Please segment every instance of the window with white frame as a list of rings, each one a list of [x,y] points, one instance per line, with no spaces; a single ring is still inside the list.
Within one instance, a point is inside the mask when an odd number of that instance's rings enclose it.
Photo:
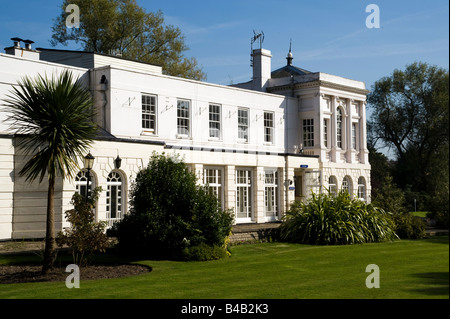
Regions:
[[[329,191],[331,195],[336,196],[337,196],[337,180],[335,176],[330,176],[328,182]]]
[[[88,177],[87,170],[82,169],[84,170],[79,171],[75,178],[75,184],[76,192],[85,197],[86,195],[86,187],[88,187],[88,192],[90,193],[93,188],[95,188],[95,181],[92,172],[90,172],[89,179],[89,185],[88,182]],[[90,195],[89,193],[88,196]]]
[[[247,108],[239,108],[238,111],[238,139],[245,142],[248,142],[249,138],[249,109]]]
[[[314,119],[303,119],[303,145],[306,147],[313,147],[314,145]]]
[[[356,123],[352,123],[352,149],[356,150],[357,148],[357,125]]]
[[[112,226],[115,222],[121,220],[123,217],[123,203],[122,199],[123,195],[123,181],[122,177],[120,173],[116,171],[112,171],[107,177],[106,208],[106,218],[108,226]]]
[[[213,138],[220,139],[221,121],[221,106],[216,104],[210,104],[209,107],[209,137]]]
[[[214,195],[215,195],[219,202],[222,208],[223,206],[223,197],[222,178],[223,172],[222,174],[222,169],[218,168],[204,168],[203,173],[203,184],[208,186],[210,192]]]
[[[274,113],[270,112],[264,112],[264,142],[269,143],[273,143],[274,123]]]
[[[358,178],[358,198],[359,198],[365,201],[366,199],[366,185],[365,178],[361,176],[361,177]]]
[[[342,139],[343,125],[342,110],[338,107],[336,111],[336,125],[337,131],[336,133],[337,147],[342,148]]]
[[[329,121],[328,119],[324,119],[323,122],[323,135],[324,145],[327,149],[328,147],[328,133]]]
[[[342,189],[343,191],[347,191],[350,195],[351,196],[352,196],[352,192],[353,188],[352,189],[352,184],[351,180],[349,176],[345,176],[342,182]]]
[[[236,218],[242,220],[246,221],[250,221],[252,217],[252,174],[251,170],[245,169],[236,169],[236,192],[237,190],[236,199]]]
[[[264,188],[265,186],[265,214],[266,218],[276,219],[278,216],[278,174],[277,170],[266,170],[265,173]]]
[[[156,133],[156,127],[157,115],[156,117],[157,111],[156,112],[157,106],[157,98],[155,95],[151,95],[143,94],[142,97],[142,129],[143,129],[154,134]]]
[[[190,101],[188,100],[178,100],[177,103],[177,131],[179,135],[186,136],[190,136]]]

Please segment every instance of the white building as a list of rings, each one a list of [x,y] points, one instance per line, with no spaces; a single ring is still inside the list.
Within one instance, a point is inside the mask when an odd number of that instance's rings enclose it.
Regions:
[[[147,165],[152,152],[179,153],[197,174],[199,181],[213,188],[224,208],[234,208],[236,223],[262,223],[279,220],[294,200],[301,200],[313,192],[334,191],[346,188],[353,197],[369,200],[370,188],[370,167],[366,145],[366,119],[365,110],[367,90],[364,83],[318,72],[311,72],[292,66],[292,53],[287,56],[287,65],[271,72],[271,52],[263,49],[253,50],[253,81],[232,86],[224,86],[163,75],[161,67],[94,53],[58,50],[22,48],[17,41],[14,46],[5,49],[6,54],[0,54],[0,100],[4,99],[13,86],[24,76],[51,75],[68,69],[81,78],[93,94],[97,115],[96,121],[102,129],[91,151],[95,158],[90,187],[102,185],[103,191],[96,209],[97,219],[112,223],[127,213],[129,186],[139,169]],[[0,111],[0,240],[45,237],[47,184],[28,184],[17,173],[27,157],[14,147],[16,138],[8,130],[7,124],[3,122],[7,114]],[[59,180],[56,189],[56,230],[66,226],[63,212],[71,208],[69,203],[74,191],[84,192],[86,185],[86,171],[82,169],[75,180]],[[116,157],[123,159],[119,168],[115,163]]]

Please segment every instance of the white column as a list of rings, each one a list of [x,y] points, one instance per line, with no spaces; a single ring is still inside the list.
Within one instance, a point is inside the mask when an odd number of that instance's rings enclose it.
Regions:
[[[259,166],[253,169],[253,173],[254,177],[253,176],[252,186],[254,197],[253,208],[254,220],[258,223],[265,223],[265,214],[264,210],[265,206],[264,197],[264,193],[265,189],[264,184],[264,173],[265,175],[264,167],[259,167]]]
[[[236,173],[235,166],[231,165],[227,165],[229,166],[225,166],[223,183],[224,191],[225,202],[224,207],[226,209],[234,209],[235,212],[236,210],[236,190],[235,175]]]
[[[330,122],[330,133],[329,140],[331,148],[331,152],[330,161],[334,162],[338,161],[336,147],[337,149],[337,124],[336,120],[337,118],[336,114],[337,110],[337,97],[332,95],[331,100],[331,113],[332,111]]]

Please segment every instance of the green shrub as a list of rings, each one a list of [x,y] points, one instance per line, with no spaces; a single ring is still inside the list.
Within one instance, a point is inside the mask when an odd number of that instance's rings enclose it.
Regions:
[[[108,239],[105,233],[106,222],[95,222],[95,218],[94,207],[101,191],[101,187],[97,187],[92,191],[90,196],[87,201],[82,195],[75,193],[72,198],[71,204],[74,205],[74,209],[69,210],[65,212],[66,219],[72,225],[57,234],[56,243],[61,247],[66,245],[71,249],[73,258],[73,263],[82,266],[87,262],[86,258],[91,254],[97,251],[105,252],[109,245]]]
[[[192,246],[184,249],[182,255],[182,259],[188,261],[202,261],[215,260],[227,257],[228,256],[226,248],[222,246],[201,244],[197,246]]]
[[[426,224],[420,217],[414,216],[410,213],[403,213],[399,214],[391,214],[394,224],[394,229],[399,238],[406,239],[420,239],[426,237],[425,227],[426,229]]]
[[[202,245],[217,246],[221,247],[231,230],[233,219],[232,212],[222,210],[216,197],[205,188],[197,184],[197,178],[179,158],[170,156],[153,154],[147,167],[138,172],[130,193],[131,197],[130,213],[125,216],[122,221],[114,225],[110,233],[117,237],[119,250],[132,254],[163,258],[180,258],[186,248]]]
[[[281,240],[291,242],[307,244],[332,245],[339,244],[351,244],[392,240],[397,238],[393,230],[393,225],[388,213],[370,204],[367,204],[357,199],[352,200],[347,192],[341,192],[335,196],[329,193],[323,194],[312,194],[312,197],[306,202],[296,202],[286,214],[279,229],[279,235]]]

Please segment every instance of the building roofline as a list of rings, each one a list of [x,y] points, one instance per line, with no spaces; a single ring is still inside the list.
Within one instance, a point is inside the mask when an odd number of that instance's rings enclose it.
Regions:
[[[367,95],[370,91],[366,89],[362,89],[349,86],[345,85],[322,80],[313,80],[308,82],[296,83],[293,84],[291,83],[283,85],[268,87],[267,91],[271,93],[279,91],[306,88],[317,87],[317,86],[334,89],[341,90],[348,92],[364,95]]]
[[[161,65],[153,63],[144,62],[124,57],[111,55],[92,51],[82,51],[76,50],[58,49],[38,48],[36,48],[36,50],[43,51],[64,52],[74,53],[85,54],[89,54],[103,56],[107,57],[114,58],[126,61],[135,62],[153,66],[162,67]]]

